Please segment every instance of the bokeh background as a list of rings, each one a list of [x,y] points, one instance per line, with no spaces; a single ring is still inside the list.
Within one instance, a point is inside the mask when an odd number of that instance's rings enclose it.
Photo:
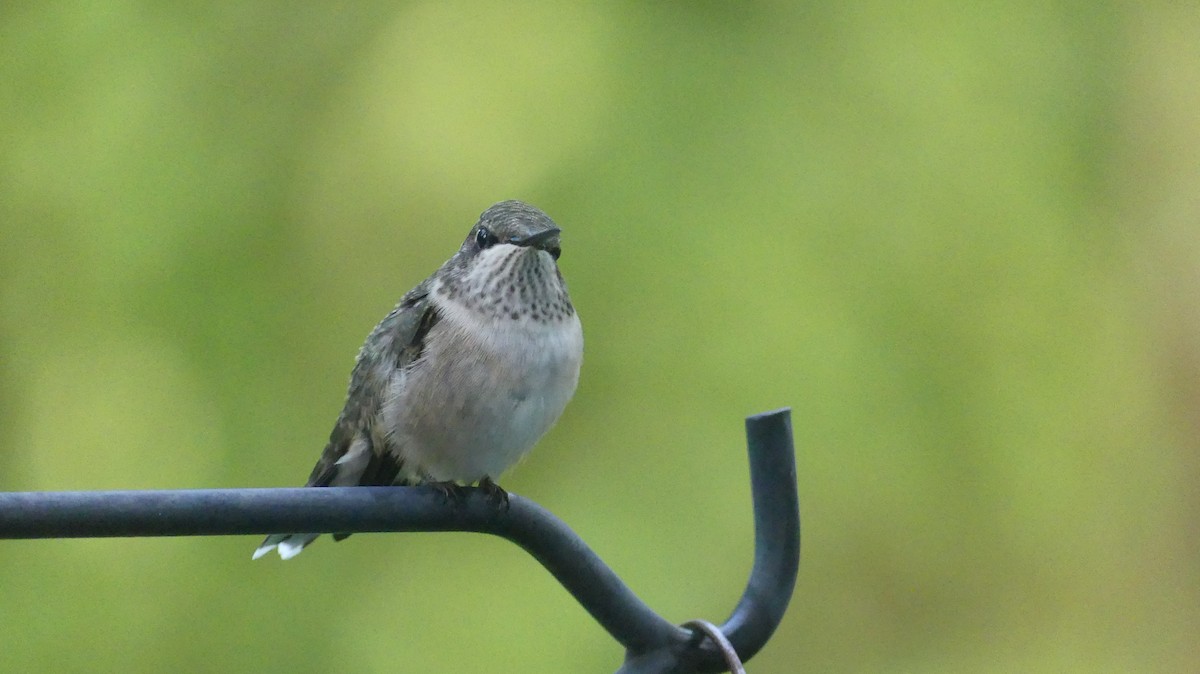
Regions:
[[[1200,39],[1200,10],[1191,3],[1006,3],[968,9],[956,3],[306,3],[4,2],[0,14],[0,489],[19,490],[289,486],[303,482],[335,418],[358,344],[401,294],[448,258],[484,207],[518,197],[543,207],[565,228],[562,266],[585,324],[587,350],[579,393],[556,428],[502,483],[559,513],[654,607],[671,620],[725,619],[749,571],[752,539],[742,417],[779,406],[793,407],[805,532],[801,575],[785,623],[749,669],[754,672],[1193,672],[1200,662]],[[0,542],[0,670],[59,672],[613,672],[623,652],[530,557],[502,540],[462,534],[360,535],[336,546],[324,539],[295,561],[249,560],[258,537]]]

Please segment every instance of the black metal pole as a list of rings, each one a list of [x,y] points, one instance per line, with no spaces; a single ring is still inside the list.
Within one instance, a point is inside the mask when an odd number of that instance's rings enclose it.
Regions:
[[[742,597],[730,617],[720,628],[744,662],[756,655],[779,625],[792,595],[798,571],[800,550],[800,524],[793,439],[789,409],[782,409],[748,417],[746,424],[755,526],[755,556],[751,575]],[[688,632],[685,639],[674,638],[656,649],[641,651],[629,648],[626,663],[617,674],[663,674],[671,672],[726,672],[726,662],[711,641],[700,639],[698,633]]]
[[[429,487],[343,487],[339,488],[237,489],[85,492],[0,492],[0,539],[264,534],[282,531],[341,532],[469,531],[492,534],[511,540],[535,557],[628,652],[623,673],[723,671],[724,661],[711,643],[698,639],[696,633],[671,624],[647,607],[565,523],[532,501],[511,494],[508,510],[500,510],[483,494],[471,489],[461,501],[448,500],[443,493]],[[793,591],[799,560],[799,519],[789,410],[785,409],[749,417],[746,421],[756,530],[754,567],[743,597],[721,629],[744,662],[758,652],[778,625]]]

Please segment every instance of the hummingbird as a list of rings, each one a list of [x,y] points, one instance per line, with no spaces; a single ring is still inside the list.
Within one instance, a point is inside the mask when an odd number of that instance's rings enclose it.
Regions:
[[[307,482],[307,487],[435,484],[451,493],[462,485],[479,484],[490,496],[506,503],[508,495],[493,480],[524,456],[558,419],[576,389],[582,359],[583,331],[558,265],[561,230],[543,211],[517,200],[498,202],[483,212],[455,254],[425,280],[403,295],[398,304],[371,332],[360,349],[350,379],[346,400],[326,445]],[[317,533],[270,534],[252,555],[256,560],[276,548],[281,558],[290,560],[318,537]],[[350,534],[333,534],[338,541]]]

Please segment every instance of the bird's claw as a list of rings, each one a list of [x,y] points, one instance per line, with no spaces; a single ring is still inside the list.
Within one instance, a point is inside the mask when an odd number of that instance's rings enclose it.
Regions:
[[[445,501],[452,502],[456,505],[461,505],[466,497],[465,488],[453,481],[435,481],[428,484],[441,495]]]
[[[499,509],[507,510],[509,506],[509,494],[489,477],[486,476],[479,481],[479,487],[483,492],[488,501],[494,505]]]

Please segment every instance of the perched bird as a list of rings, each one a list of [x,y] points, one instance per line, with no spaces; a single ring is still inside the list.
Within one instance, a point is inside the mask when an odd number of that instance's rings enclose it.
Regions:
[[[484,211],[458,250],[436,272],[409,291],[368,336],[359,353],[350,380],[346,402],[306,486],[407,485],[434,483],[453,490],[455,484],[478,484],[504,501],[508,495],[492,481],[529,451],[557,420],[576,389],[582,356],[582,329],[559,268],[560,230],[543,211],[519,201],[503,201]],[[275,548],[284,560],[295,556],[318,536],[315,532],[269,535],[252,556],[257,559]],[[335,541],[349,534],[334,534]]]

